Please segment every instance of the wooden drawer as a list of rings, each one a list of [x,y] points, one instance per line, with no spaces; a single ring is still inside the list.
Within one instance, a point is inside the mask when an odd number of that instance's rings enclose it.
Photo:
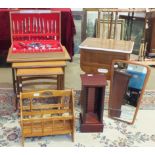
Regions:
[[[126,53],[113,52],[105,51],[94,50],[86,49],[80,49],[80,64],[81,68],[84,72],[94,74],[98,73],[98,69],[101,68],[108,69],[108,73],[105,74],[108,81],[109,79],[110,81],[111,69],[112,61],[117,59],[122,60],[129,60],[130,56],[130,54]]]

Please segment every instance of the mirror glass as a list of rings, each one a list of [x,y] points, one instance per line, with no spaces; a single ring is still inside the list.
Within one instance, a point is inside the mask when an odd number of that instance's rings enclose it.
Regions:
[[[135,119],[136,113],[137,113],[136,110],[139,106],[140,100],[142,97],[142,96],[144,89],[144,85],[145,85],[148,78],[146,78],[148,75],[148,67],[143,65],[133,63],[129,63],[124,61],[114,61],[112,67],[112,73],[110,90],[109,107],[109,116],[113,118],[121,120],[126,122],[133,123]]]

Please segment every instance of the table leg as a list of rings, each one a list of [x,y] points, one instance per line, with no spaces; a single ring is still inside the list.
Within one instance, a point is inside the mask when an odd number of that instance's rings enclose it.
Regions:
[[[58,74],[57,77],[57,83],[56,81],[57,85],[57,90],[61,89],[60,88],[60,78]]]
[[[13,84],[13,88],[15,95],[16,93],[16,85],[15,74],[15,70],[16,69],[12,68],[12,74]]]
[[[64,90],[64,75],[65,74],[61,75],[61,89]]]
[[[19,106],[18,103],[19,99],[18,101],[20,94],[21,91],[22,93],[22,77],[18,76],[17,79],[16,84],[17,82],[17,87],[16,100],[16,108],[18,111]]]
[[[64,71],[63,78],[63,89],[65,89],[65,67],[63,67],[63,73]]]

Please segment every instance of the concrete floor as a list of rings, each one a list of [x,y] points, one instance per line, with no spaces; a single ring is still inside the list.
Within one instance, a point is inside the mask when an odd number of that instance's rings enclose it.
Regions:
[[[81,89],[81,85],[80,74],[83,73],[80,68],[79,58],[79,54],[76,54],[73,59],[73,62],[68,62],[67,64],[65,78],[65,87],[66,89],[70,88],[78,90]],[[0,68],[0,87],[2,87],[6,83],[10,86],[12,86],[12,75],[11,68]],[[148,82],[146,88],[148,90],[154,90],[155,88],[155,81],[154,83],[155,77],[155,69],[154,67],[150,67],[151,69],[151,74]]]

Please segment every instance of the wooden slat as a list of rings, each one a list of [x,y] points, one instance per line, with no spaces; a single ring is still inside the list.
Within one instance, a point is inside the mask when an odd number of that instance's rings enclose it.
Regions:
[[[35,123],[36,122],[37,124],[38,120],[40,123],[43,119],[45,121],[43,122],[52,121],[65,120],[72,120],[73,118],[73,116],[71,115],[69,116],[56,116],[52,117],[52,116],[48,118],[25,118],[22,120],[24,125],[24,123]]]
[[[50,97],[54,97],[63,96],[61,97],[66,96],[70,96],[71,94],[71,90],[64,90],[66,91],[62,90],[43,90],[45,91],[30,92],[21,93],[21,99],[28,98],[42,98],[40,97],[45,98]],[[43,95],[46,93],[50,94],[48,95],[50,96],[46,95]],[[38,96],[35,95],[36,93],[37,95]]]
[[[65,107],[65,104],[61,103],[55,104],[52,103],[51,105],[50,103],[46,105],[34,105],[33,104],[32,109],[36,110],[37,109],[41,109],[39,110],[43,109],[56,108],[61,107]],[[31,108],[28,106],[23,106],[22,109],[24,110],[28,110]]]
[[[36,77],[37,76],[33,77],[22,77],[22,81],[36,80],[36,78],[39,79],[52,79],[56,80],[58,78],[55,76],[56,77],[52,76],[53,77],[49,76],[40,76]]]
[[[64,61],[48,61],[44,62],[28,62],[18,63],[14,63],[12,64],[12,68],[35,68],[50,67],[62,67],[66,66],[66,62]]]
[[[17,69],[17,76],[38,76],[53,75],[62,75],[63,73],[63,69],[61,68],[34,68],[32,69]]]
[[[46,85],[55,85],[56,86],[57,85],[57,81],[56,80],[52,78],[51,81],[44,81],[46,82],[39,81],[35,82],[37,81],[33,82],[35,81],[30,82],[22,83],[22,87],[36,85],[34,86],[39,85],[43,85],[41,86]],[[26,89],[24,89],[24,91],[25,93]],[[28,90],[30,91],[30,89],[27,89]],[[32,87],[31,90],[32,92]]]
[[[68,117],[64,120],[60,119],[60,116],[59,118],[54,120],[52,119],[53,120],[49,119],[44,120],[46,119],[43,120],[44,121],[44,125],[46,129],[49,128],[51,128],[52,126],[53,129],[57,127],[63,128],[61,127],[66,128],[67,128],[71,126],[70,121],[72,118],[73,117],[68,118]],[[41,122],[42,122],[42,120],[40,121],[36,121],[36,119],[34,123],[34,121],[25,121],[24,124],[24,128],[28,128],[33,127],[33,129],[38,128],[42,126]]]
[[[33,111],[33,108],[32,111],[27,111],[29,112],[23,111],[23,117],[26,116],[31,116],[38,115],[51,114],[61,114],[69,112],[71,112],[71,110],[70,109],[66,109],[56,110],[57,109],[53,110],[43,110]]]
[[[56,135],[60,134],[58,135],[63,134],[70,134],[71,132],[71,130],[65,130],[52,132],[52,131],[47,132],[47,131],[43,133],[42,132],[38,133],[35,132],[30,134],[29,132],[31,131],[28,130],[24,130],[24,135],[23,133],[24,137],[28,137],[41,136],[55,135]]]
[[[71,134],[73,140],[74,134],[75,117],[74,114],[74,97],[73,90],[46,90],[42,91],[25,93],[20,93],[20,109],[21,113],[20,114],[21,120],[20,120],[22,135],[22,137],[46,136],[50,135]],[[44,98],[53,97],[57,97],[57,96],[61,98],[57,104],[52,104],[44,105],[43,103],[39,103],[42,105],[32,105],[32,99],[38,97],[36,98],[46,97]],[[22,104],[24,98],[29,99],[31,100],[30,106],[23,106],[23,102]],[[63,101],[63,96],[65,96],[69,97],[68,104],[64,104]],[[40,95],[36,94],[39,96],[35,96],[33,95],[37,93]],[[26,109],[28,111],[23,111]],[[49,109],[52,108],[54,109]]]

